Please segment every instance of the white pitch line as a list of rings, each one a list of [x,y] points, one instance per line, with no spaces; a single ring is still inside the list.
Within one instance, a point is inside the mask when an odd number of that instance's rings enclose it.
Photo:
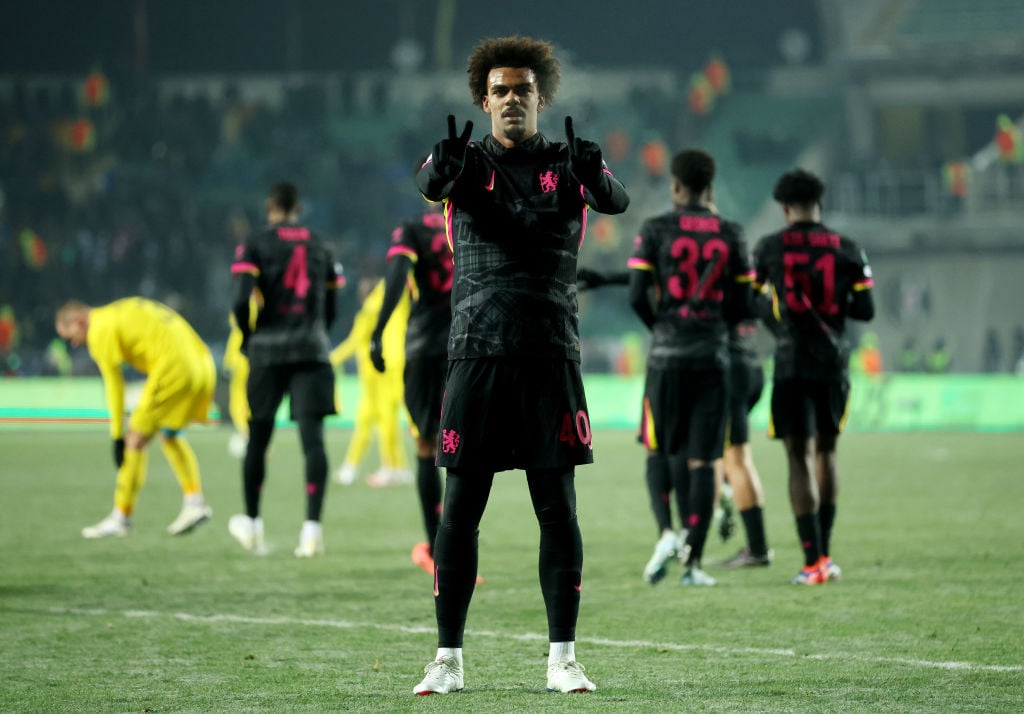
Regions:
[[[603,638],[581,637],[576,642],[619,649],[649,649],[675,651],[700,651],[728,655],[752,655],[825,660],[854,660],[871,663],[896,664],[919,668],[965,671],[1024,672],[1023,665],[992,665],[958,661],[935,661],[896,657],[881,657],[842,652],[822,654],[800,654],[791,649],[720,646],[716,645],[669,643],[644,640],[615,640]],[[340,629],[375,629],[406,634],[436,634],[436,627],[358,622],[342,620],[281,617],[256,617],[227,614],[200,615],[178,612],[173,613],[143,610],[127,610],[121,611],[92,608],[53,607],[46,611],[56,614],[99,616],[119,616],[129,618],[171,618],[187,622],[204,623],[230,623],[271,626],[301,626]],[[547,636],[534,633],[520,634],[471,629],[468,633],[473,636],[522,641],[547,641]]]

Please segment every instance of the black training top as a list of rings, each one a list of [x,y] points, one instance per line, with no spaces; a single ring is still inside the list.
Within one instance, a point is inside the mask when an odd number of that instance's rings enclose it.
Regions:
[[[453,261],[446,237],[444,216],[437,213],[426,213],[418,219],[405,222],[393,231],[387,256],[389,260],[397,256],[406,256],[413,264],[412,277],[413,301],[408,321],[405,346],[406,359],[446,355],[451,318],[451,294],[453,278]]]
[[[232,274],[249,274],[255,276],[255,285],[262,302],[254,330],[247,343],[247,355],[252,365],[310,362],[329,362],[329,341],[326,322],[328,293],[342,284],[342,278],[329,248],[321,238],[307,227],[293,224],[277,224],[252,236],[237,248],[231,270]]]
[[[658,290],[648,366],[659,369],[674,368],[698,369],[727,367],[729,359],[728,347],[730,323],[735,321],[730,308],[737,304],[748,310],[750,286],[753,276],[741,227],[736,223],[722,218],[706,207],[693,204],[648,219],[641,227],[634,252],[627,265],[632,270],[649,271]]]
[[[850,346],[845,327],[847,318],[870,319],[873,312],[871,293],[873,278],[865,254],[854,241],[835,232],[823,224],[808,221],[795,223],[760,240],[754,251],[756,284],[769,290],[775,320],[779,323],[776,331],[775,379],[797,377],[819,379],[843,378],[848,372]]]
[[[552,143],[539,134],[512,148],[506,148],[490,135],[467,146],[464,169],[453,182],[440,175],[430,158],[418,173],[417,183],[427,200],[444,200],[447,232],[454,259],[451,330],[448,346],[449,359],[509,356],[522,358],[559,357],[579,362],[580,350],[577,309],[576,262],[585,234],[588,207],[604,213],[619,213],[627,209],[628,195],[606,167],[593,186],[584,187],[571,171],[567,144]]]

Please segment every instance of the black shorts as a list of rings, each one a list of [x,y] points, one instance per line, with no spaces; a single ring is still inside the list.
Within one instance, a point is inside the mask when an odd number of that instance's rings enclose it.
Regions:
[[[500,471],[514,469],[546,469],[565,468],[593,462],[591,429],[579,364],[568,360],[480,358],[449,361],[441,418],[437,465],[445,467],[471,470]]]
[[[247,396],[253,421],[273,421],[285,393],[290,395],[290,418],[294,421],[303,418],[320,418],[337,412],[335,398],[334,373],[329,363],[307,362],[251,366],[247,386]]]
[[[688,370],[680,369],[648,369],[645,388],[643,435],[645,444],[650,448],[671,455],[679,454],[695,460],[712,461],[722,456],[724,447],[728,392],[728,373],[723,369]]]
[[[794,378],[774,382],[771,403],[771,422],[769,433],[773,438],[796,437],[812,437],[818,434],[837,435],[842,432],[846,419],[850,384],[846,379],[828,380],[811,380]]]
[[[438,355],[407,359],[404,371],[404,399],[411,420],[420,438],[431,439],[438,436],[442,398],[444,391],[448,360],[446,355]]]
[[[763,366],[743,360],[733,360],[730,365],[729,374],[729,410],[728,443],[734,445],[749,443],[749,413],[760,399],[764,386]]]

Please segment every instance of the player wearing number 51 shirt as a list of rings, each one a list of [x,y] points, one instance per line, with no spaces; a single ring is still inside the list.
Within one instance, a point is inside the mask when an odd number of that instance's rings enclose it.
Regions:
[[[713,462],[722,456],[728,408],[729,327],[750,314],[752,274],[741,226],[714,213],[711,195],[716,166],[711,156],[700,150],[685,150],[673,157],[671,193],[674,209],[647,220],[642,226],[630,261],[630,304],[652,334],[645,391],[642,435],[648,448],[676,457],[670,460],[673,484],[688,513],[682,514],[687,533],[683,551],[685,570],[681,583],[688,586],[714,585],[715,581],[701,569],[702,554],[713,512],[715,489]],[[652,306],[648,296],[648,288],[654,284],[658,301]]]
[[[306,516],[295,555],[308,558],[324,551],[320,519],[327,473],[327,463],[323,437],[323,417],[335,413],[334,374],[330,363],[328,329],[335,315],[335,290],[343,281],[328,245],[314,232],[298,223],[299,201],[297,188],[285,181],[272,187],[265,206],[269,226],[239,246],[231,269],[236,282],[232,313],[243,334],[243,352],[249,357],[250,371],[247,393],[251,411],[249,445],[243,464],[243,479],[246,513],[232,517],[228,528],[247,550],[260,551],[263,547],[263,524],[260,515],[260,497],[265,476],[266,452],[274,429],[275,415],[286,392],[290,395],[290,417],[297,422],[305,460]],[[263,297],[254,330],[249,330],[250,297],[254,289]]]
[[[756,284],[771,296],[772,312],[770,319],[777,340],[771,409],[771,435],[784,441],[789,463],[789,491],[798,534],[804,550],[805,565],[792,582],[796,584],[817,584],[839,577],[840,571],[830,558],[830,538],[836,511],[836,443],[845,421],[849,390],[848,369],[850,346],[845,329],[846,318],[869,321],[874,315],[872,275],[865,256],[855,242],[821,224],[821,201],[825,188],[818,176],[800,169],[784,174],[774,187],[773,197],[781,206],[788,226],[761,239],[755,249]]]

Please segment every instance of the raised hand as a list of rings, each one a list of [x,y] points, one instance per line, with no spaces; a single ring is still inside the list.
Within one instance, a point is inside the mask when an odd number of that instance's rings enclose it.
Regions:
[[[572,116],[565,116],[565,132],[570,155],[570,166],[577,179],[585,186],[595,181],[600,177],[603,167],[603,160],[600,146],[594,142],[575,137]]]
[[[461,174],[465,160],[466,148],[470,140],[473,127],[473,121],[466,121],[462,134],[456,134],[456,121],[454,115],[448,115],[447,119],[448,127],[448,138],[437,143],[432,151],[433,162],[438,172],[447,179],[454,180]]]

